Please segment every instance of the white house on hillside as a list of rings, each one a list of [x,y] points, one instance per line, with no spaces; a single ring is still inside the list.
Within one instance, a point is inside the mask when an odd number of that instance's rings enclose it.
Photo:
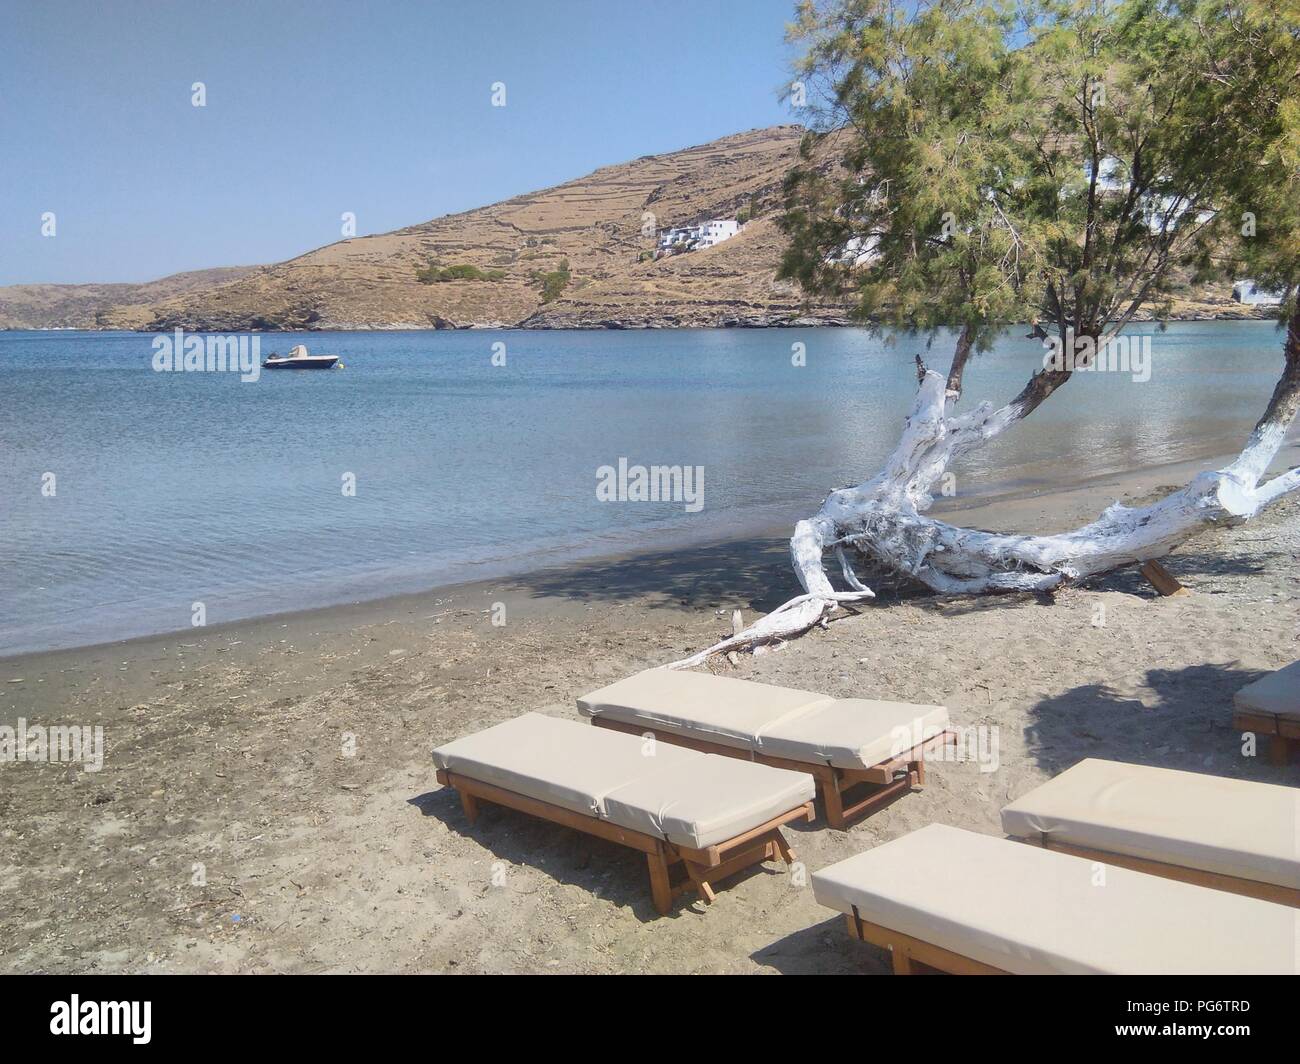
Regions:
[[[706,222],[700,227],[701,233],[699,240],[699,247],[710,247],[722,242],[736,235],[739,231],[739,223],[734,219],[714,219]]]
[[[658,248],[667,249],[680,245],[686,246],[693,245],[698,239],[700,228],[689,226],[675,227],[661,230],[658,237]]]
[[[685,226],[669,228],[660,232],[658,238],[658,248],[661,253],[692,250],[710,247],[722,242],[737,234],[741,228],[735,219],[714,219],[697,226]]]

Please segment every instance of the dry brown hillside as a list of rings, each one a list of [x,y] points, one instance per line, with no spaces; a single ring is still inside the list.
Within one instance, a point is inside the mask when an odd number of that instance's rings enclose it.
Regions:
[[[257,271],[233,284],[158,302],[147,328],[185,327],[226,330],[283,328],[308,329],[465,327],[472,325],[558,326],[771,324],[800,316],[800,301],[792,287],[774,281],[780,242],[769,217],[778,207],[781,182],[797,151],[802,127],[785,126],[739,134],[702,146],[608,167],[566,184],[383,235],[350,239]],[[760,215],[740,236],[713,249],[657,262],[638,261],[654,242],[642,234],[644,212],[652,212],[657,226],[688,224],[713,217],[730,217],[753,202]],[[469,266],[504,272],[504,279],[419,283],[416,272],[431,261],[443,266]],[[558,270],[566,260],[572,277],[562,295],[545,306],[537,273]],[[818,318],[840,319],[840,307],[813,308]]]
[[[390,233],[341,241],[276,265],[183,274],[147,285],[33,286],[0,289],[0,327],[78,326],[159,330],[178,326],[211,331],[519,326],[536,328],[766,325],[843,322],[846,310],[840,305],[806,301],[793,285],[775,280],[784,240],[776,225],[784,176],[796,158],[803,128],[792,124],[738,134],[704,145],[611,166],[565,184]],[[662,228],[736,216],[745,207],[755,215],[737,236],[712,248],[656,261],[643,261],[655,242],[642,234],[645,221]],[[1195,292],[1195,300],[1175,305],[1179,317],[1250,316],[1222,286]],[[420,283],[416,272],[432,262],[443,268],[459,266],[500,272],[499,278]],[[567,261],[571,278],[558,296],[545,304],[538,274],[557,270]]]
[[[0,287],[0,329],[77,328],[94,328],[107,326],[109,319],[122,320],[135,312],[144,322],[152,318],[151,306],[161,301],[221,285],[241,278],[258,267],[227,267],[187,272],[140,284],[43,284]]]

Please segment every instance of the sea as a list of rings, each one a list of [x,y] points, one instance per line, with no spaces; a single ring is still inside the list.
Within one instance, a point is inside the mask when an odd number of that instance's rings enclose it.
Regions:
[[[944,373],[954,338],[840,328],[742,330],[344,332],[245,336],[262,358],[298,343],[341,358],[343,369],[299,372],[167,367],[159,354],[182,337],[107,332],[0,332],[0,655],[87,644],[508,575],[600,556],[668,549],[781,527],[815,511],[828,490],[870,477],[896,440],[916,389],[916,356]],[[1265,405],[1281,366],[1281,335],[1272,322],[1218,321],[1135,326],[1128,354],[1109,369],[1082,372],[1018,427],[954,467],[950,487],[959,497],[1057,486],[1136,468],[1236,451]],[[961,408],[1010,399],[1044,361],[1044,346],[1012,328],[968,368]]]

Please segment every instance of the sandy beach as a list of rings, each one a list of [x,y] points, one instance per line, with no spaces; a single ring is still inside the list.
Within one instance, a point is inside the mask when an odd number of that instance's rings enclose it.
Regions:
[[[750,618],[795,593],[782,528],[769,535],[541,571],[525,577],[104,645],[0,660],[0,723],[102,725],[106,750],[101,772],[70,765],[0,763],[0,969],[16,972],[885,972],[884,954],[848,940],[838,918],[815,903],[806,878],[771,865],[728,881],[711,908],[685,898],[667,918],[654,916],[639,854],[509,812],[491,809],[471,830],[454,795],[435,784],[430,748],[531,709],[578,720],[574,698],[615,679],[700,649],[727,631],[734,607]],[[1299,656],[1300,500],[1284,499],[1247,526],[1210,532],[1166,560],[1192,594],[1163,600],[1132,569],[1062,593],[947,600],[875,583],[879,598],[779,652],[712,666],[744,678],[836,694],[946,704],[956,724],[996,728],[999,766],[988,773],[972,762],[935,765],[928,786],[842,833],[813,823],[786,831],[807,872],[934,821],[996,835],[1000,806],[1084,757],[1095,756],[1294,785],[1296,772],[1243,756],[1229,717],[1233,691]],[[1109,500],[1141,501],[1212,463],[1196,462],[1078,485],[1065,492],[998,496],[964,508],[963,524],[1049,532],[1091,518]],[[505,626],[492,625],[494,603],[505,603]],[[1295,465],[1294,443],[1278,461]]]

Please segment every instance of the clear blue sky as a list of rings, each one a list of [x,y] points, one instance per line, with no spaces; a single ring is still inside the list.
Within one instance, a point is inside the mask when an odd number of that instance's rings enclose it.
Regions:
[[[603,165],[699,143],[741,130],[793,120],[778,96],[792,58],[783,38],[794,0],[480,0],[476,2],[322,2],[0,0],[0,283],[144,281],[182,270],[282,260],[340,238],[341,212],[356,212],[358,234],[382,232],[561,182]],[[507,107],[491,107],[490,86],[505,82]],[[41,236],[41,214],[56,212],[57,236]],[[206,83],[207,107],[191,106],[191,84]]]

